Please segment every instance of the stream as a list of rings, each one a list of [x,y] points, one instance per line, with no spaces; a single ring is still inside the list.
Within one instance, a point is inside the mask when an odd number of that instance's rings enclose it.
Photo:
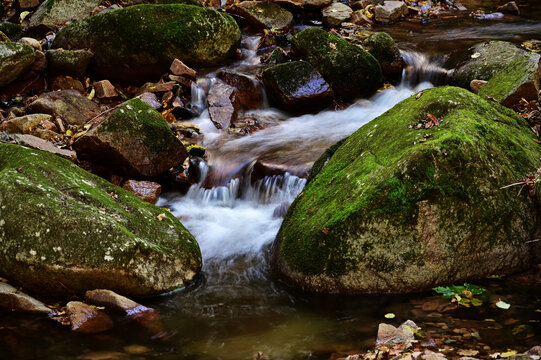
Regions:
[[[406,22],[375,29],[387,31],[395,38],[410,69],[395,88],[381,91],[369,99],[360,100],[345,109],[294,117],[267,106],[249,113],[251,117],[272,119],[274,125],[245,136],[225,135],[212,124],[205,109],[204,83],[213,82],[214,72],[207,73],[192,90],[192,103],[203,111],[200,117],[190,121],[199,127],[204,135],[201,145],[207,148],[209,161],[197,164],[202,179],[184,194],[170,192],[162,195],[157,205],[171,210],[194,235],[201,248],[204,263],[202,273],[191,286],[156,298],[137,300],[160,311],[164,324],[161,333],[151,333],[130,319],[118,319],[114,329],[104,334],[84,335],[71,332],[47,319],[3,313],[0,319],[0,359],[74,359],[83,354],[99,351],[123,352],[126,346],[136,344],[146,347],[147,352],[131,359],[193,359],[252,360],[261,351],[264,359],[328,359],[335,353],[348,354],[367,350],[374,346],[379,322],[386,322],[397,326],[408,318],[435,334],[452,334],[454,329],[466,329],[465,343],[484,351],[480,356],[509,349],[523,351],[541,343],[541,290],[522,285],[510,279],[488,279],[479,283],[489,289],[495,299],[501,298],[513,306],[507,311],[488,306],[474,309],[459,309],[452,312],[439,311],[446,303],[433,293],[405,295],[361,295],[341,296],[298,293],[272,280],[267,260],[267,254],[279,228],[285,211],[306,183],[304,176],[312,164],[326,148],[352,133],[402,100],[424,89],[440,85],[450,71],[442,65],[453,56],[445,55],[467,49],[470,45],[488,39],[500,39],[517,43],[541,36],[541,9],[536,0],[520,2],[524,16],[486,22],[474,20],[463,13],[447,19],[436,19],[425,24]],[[229,66],[233,70],[253,74],[258,68],[259,54],[249,47],[258,39],[245,37],[244,61]],[[290,172],[256,179],[251,175],[258,160],[277,165]],[[493,8],[492,1],[462,1],[468,9]],[[391,320],[383,318],[386,313],[394,313],[397,317]]]

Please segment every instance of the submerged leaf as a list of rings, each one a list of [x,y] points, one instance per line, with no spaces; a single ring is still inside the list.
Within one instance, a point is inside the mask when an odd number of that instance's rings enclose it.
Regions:
[[[495,304],[498,308],[505,309],[509,309],[511,305],[510,304],[505,302],[501,300],[499,301]]]

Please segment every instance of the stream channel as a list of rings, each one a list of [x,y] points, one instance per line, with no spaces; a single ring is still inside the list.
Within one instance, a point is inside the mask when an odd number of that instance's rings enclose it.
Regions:
[[[251,360],[261,351],[266,359],[329,359],[333,353],[353,353],[368,350],[374,346],[379,322],[386,322],[396,326],[409,319],[443,337],[458,334],[452,329],[467,329],[463,342],[457,341],[458,347],[480,349],[480,357],[487,357],[491,352],[512,350],[523,351],[541,343],[541,290],[520,284],[509,279],[489,279],[478,283],[488,288],[495,299],[500,298],[513,305],[508,311],[488,306],[472,309],[463,308],[449,312],[435,310],[443,301],[433,293],[405,295],[321,295],[298,293],[272,280],[266,259],[267,252],[280,226],[284,210],[305,185],[305,179],[289,174],[251,181],[250,165],[261,159],[282,165],[298,175],[306,171],[324,150],[404,99],[421,90],[444,84],[449,71],[442,67],[452,61],[452,56],[481,41],[495,39],[518,43],[531,39],[541,39],[541,6],[537,0],[519,1],[523,16],[507,16],[497,21],[482,21],[469,18],[468,12],[478,9],[493,9],[503,1],[463,1],[468,10],[444,19],[433,19],[426,23],[404,22],[374,29],[387,31],[397,41],[410,68],[396,88],[379,92],[370,99],[360,100],[346,109],[296,117],[268,108],[252,111],[252,117],[270,119],[275,125],[242,137],[226,135],[213,126],[204,107],[205,102],[204,85],[212,80],[213,72],[199,79],[199,86],[192,89],[194,105],[202,107],[202,115],[193,121],[205,135],[202,145],[209,151],[209,164],[200,163],[202,182],[191,187],[187,194],[165,193],[157,205],[170,209],[194,235],[200,244],[204,261],[203,271],[195,283],[187,288],[156,298],[138,300],[160,311],[164,324],[162,332],[151,334],[144,328],[128,319],[118,319],[114,329],[104,334],[92,335],[76,334],[47,319],[3,313],[0,319],[0,359],[74,359],[81,355],[97,351],[122,352],[125,346],[136,344],[147,347],[148,352],[132,359],[196,359]],[[249,47],[258,39],[244,35],[244,60],[231,66],[236,71],[252,74],[258,69],[259,56]],[[208,187],[210,178],[219,180],[221,186]],[[384,319],[386,313],[395,313],[396,319]]]

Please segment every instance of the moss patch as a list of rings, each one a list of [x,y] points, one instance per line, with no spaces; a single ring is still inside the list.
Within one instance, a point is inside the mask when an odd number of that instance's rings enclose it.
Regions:
[[[0,42],[0,88],[14,81],[27,70],[31,67],[35,59],[35,52],[33,48],[25,44],[10,42]]]

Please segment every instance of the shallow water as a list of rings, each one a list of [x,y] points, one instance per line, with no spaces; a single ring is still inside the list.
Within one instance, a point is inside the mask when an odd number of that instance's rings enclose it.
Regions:
[[[365,295],[345,296],[304,294],[293,291],[272,280],[266,259],[267,252],[279,228],[284,210],[302,189],[305,180],[294,175],[276,176],[252,181],[250,172],[256,160],[282,165],[296,174],[306,173],[315,159],[329,146],[350,134],[403,99],[444,79],[449,72],[440,65],[446,60],[445,53],[465,49],[472,44],[484,39],[503,39],[518,42],[541,35],[541,8],[536,1],[523,1],[521,5],[525,14],[520,18],[511,17],[499,22],[478,22],[464,14],[456,18],[433,21],[425,24],[403,23],[386,28],[398,41],[412,69],[396,89],[386,90],[340,111],[325,111],[317,114],[292,117],[273,109],[266,108],[252,112],[252,116],[269,118],[272,126],[244,137],[225,135],[214,128],[204,108],[205,99],[204,84],[213,81],[212,72],[193,91],[193,102],[203,110],[202,116],[194,121],[205,135],[202,145],[210,152],[209,164],[200,163],[200,172],[223,186],[210,187],[204,178],[185,195],[169,193],[161,197],[159,205],[170,209],[196,237],[202,250],[204,261],[203,272],[190,287],[153,299],[138,300],[161,311],[164,325],[160,332],[151,332],[129,319],[117,318],[115,328],[105,334],[91,335],[76,334],[47,319],[2,313],[0,320],[0,359],[71,359],[98,351],[125,352],[125,347],[134,344],[146,346],[149,351],[141,357],[150,359],[253,359],[260,350],[266,359],[328,359],[334,353],[349,353],[368,349],[374,346],[378,323],[385,322],[397,325],[410,318],[434,336],[454,337],[453,328],[466,329],[468,333],[479,333],[479,339],[471,336],[464,346],[479,348],[488,347],[480,356],[510,348],[521,351],[541,343],[541,289],[518,285],[509,279],[490,279],[482,283],[492,291],[495,302],[500,298],[513,305],[508,311],[487,306],[477,309],[461,309],[446,313],[434,309],[447,303],[433,294],[416,294],[405,296],[377,296]],[[246,59],[236,67],[248,72],[258,67],[258,57],[252,46],[258,39],[251,37],[244,40]],[[493,8],[495,1],[463,1],[469,9]],[[392,312],[397,316],[392,320],[385,319],[384,314]]]

